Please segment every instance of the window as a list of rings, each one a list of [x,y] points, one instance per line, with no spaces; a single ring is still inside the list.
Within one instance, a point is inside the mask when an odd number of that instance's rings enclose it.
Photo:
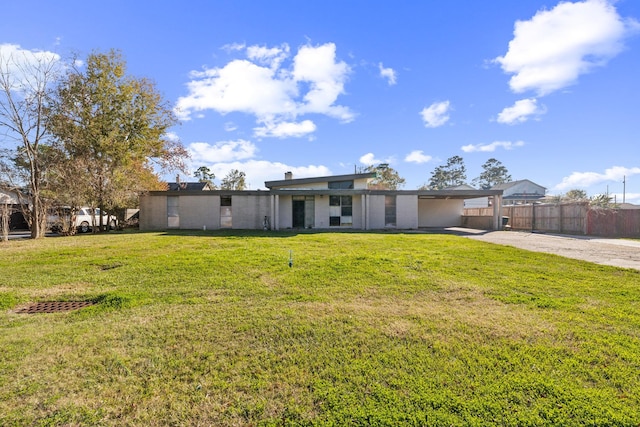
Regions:
[[[385,227],[396,227],[396,195],[385,195]]]
[[[220,228],[232,228],[232,196],[220,196]]]
[[[179,228],[180,224],[179,217],[179,196],[167,196],[167,226],[170,228]]]
[[[329,198],[330,211],[329,226],[352,226],[352,196],[336,196],[334,195]]]
[[[352,189],[354,188],[354,184],[353,180],[350,180],[346,181],[337,181],[329,182],[328,184],[328,188],[331,189]]]

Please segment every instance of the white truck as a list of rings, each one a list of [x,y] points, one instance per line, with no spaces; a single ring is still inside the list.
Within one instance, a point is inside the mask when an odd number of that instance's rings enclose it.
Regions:
[[[72,218],[70,207],[56,208],[47,218],[48,226],[53,232],[62,232],[66,230],[74,229],[81,233],[86,233],[92,230],[94,226],[99,228],[100,224],[100,216],[102,216],[102,224],[105,228],[107,226],[112,230],[117,227],[117,218],[106,213],[101,213],[99,208],[94,209],[89,207],[82,207],[77,211],[73,220],[73,224],[71,224]]]

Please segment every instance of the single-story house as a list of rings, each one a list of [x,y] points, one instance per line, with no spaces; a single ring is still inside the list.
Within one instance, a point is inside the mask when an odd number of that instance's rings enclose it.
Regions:
[[[151,191],[140,196],[140,230],[192,229],[320,229],[354,229],[365,230],[388,229],[413,229],[433,227],[461,226],[465,198],[492,196],[501,204],[502,190],[392,190],[370,189],[368,184],[376,177],[376,173],[366,173],[295,179],[289,171],[283,180],[265,182],[266,190],[231,191],[223,190],[199,191]],[[501,218],[496,214],[493,220],[494,229],[501,228]]]

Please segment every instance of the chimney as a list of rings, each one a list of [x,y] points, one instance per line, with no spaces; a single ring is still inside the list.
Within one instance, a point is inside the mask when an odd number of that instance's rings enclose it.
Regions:
[[[291,180],[293,179],[293,175],[291,171],[287,171],[289,172],[285,172],[285,180]]]

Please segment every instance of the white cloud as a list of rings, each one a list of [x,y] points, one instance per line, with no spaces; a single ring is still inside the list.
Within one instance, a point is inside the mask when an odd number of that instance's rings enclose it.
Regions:
[[[296,122],[264,123],[265,126],[254,128],[254,134],[258,137],[276,137],[280,138],[291,137],[302,137],[313,133],[316,129],[315,123],[310,120],[305,120],[301,122]]]
[[[422,150],[414,150],[405,157],[405,162],[414,163],[420,164],[429,162],[433,159],[432,156],[426,155],[424,154]]]
[[[289,45],[284,44],[280,47],[269,48],[258,46],[249,46],[247,49],[247,57],[252,60],[262,64],[266,64],[271,68],[279,68],[281,63],[289,56],[290,50]]]
[[[434,103],[428,107],[425,107],[420,113],[425,123],[425,127],[435,128],[444,125],[450,118],[448,113],[451,109],[450,102],[448,101]]]
[[[546,113],[546,108],[543,106],[539,106],[536,98],[529,98],[516,101],[512,107],[508,107],[498,114],[497,122],[505,124],[513,124],[526,122],[531,116],[538,116]]]
[[[189,144],[188,149],[191,154],[193,163],[204,162],[227,162],[237,160],[249,159],[254,157],[257,151],[257,147],[249,141],[240,139],[236,141],[224,141],[218,142],[213,145],[205,142],[196,142]]]
[[[615,199],[620,204],[623,200],[627,203],[636,204],[636,205],[640,204],[640,193],[628,193],[624,194],[620,193],[614,193],[615,197]]]
[[[166,132],[164,136],[165,136],[166,139],[173,142],[177,142],[181,140],[180,139],[178,135],[174,132]]]
[[[338,118],[344,122],[351,122],[355,115],[346,107],[333,105],[339,95],[344,94],[344,85],[351,68],[344,62],[336,62],[336,46],[332,42],[316,47],[307,45],[300,48],[294,60],[293,77],[296,82],[304,82],[309,84],[310,89],[304,97],[305,103],[299,107],[301,113],[319,113]]]
[[[232,132],[238,129],[238,126],[233,122],[229,121],[224,123],[224,130],[228,132]]]
[[[518,147],[522,147],[526,144],[522,141],[511,142],[509,141],[496,141],[489,144],[480,144],[474,145],[472,144],[461,147],[462,151],[469,153],[474,152],[494,152],[496,149],[501,148],[508,150]]]
[[[18,45],[12,44],[0,44],[0,58],[2,61],[2,69],[8,71],[9,82],[13,90],[20,90],[29,85],[35,86],[39,86],[38,82],[32,81],[36,75],[42,77],[41,70],[36,72],[35,74],[30,71],[37,68],[41,68],[45,69],[51,66],[55,68],[56,64],[62,65],[60,56],[54,52],[24,49]]]
[[[246,44],[242,43],[230,43],[232,44],[227,44],[223,46],[222,45],[222,50],[226,51],[227,53],[231,53],[235,51],[241,51],[245,49],[246,48]]]
[[[624,38],[639,29],[640,25],[634,20],[621,18],[612,4],[606,0],[586,0],[577,2],[561,2],[553,9],[540,11],[528,21],[519,21],[515,22],[514,37],[510,42],[508,52],[503,56],[495,58],[505,72],[513,75],[509,83],[512,90],[517,93],[533,89],[541,96],[558,90],[575,83],[580,75],[589,72],[595,67],[603,65],[622,50]]]
[[[363,164],[368,165],[374,165],[382,163],[384,163],[382,160],[376,159],[373,153],[368,153],[360,157],[359,161]]]
[[[379,66],[380,74],[381,77],[387,79],[388,84],[391,85],[395,85],[397,80],[397,78],[396,71],[391,68],[385,68],[381,62],[377,65]]]
[[[336,46],[332,42],[317,46],[305,45],[298,50],[287,68],[283,64],[290,54],[288,45],[271,48],[257,46],[231,45],[227,47],[228,51],[246,51],[247,59],[235,59],[222,67],[191,72],[191,81],[187,83],[188,94],[178,99],[175,110],[180,119],[189,120],[197,113],[210,110],[223,114],[238,112],[255,115],[257,123],[264,125],[255,129],[262,135],[281,137],[306,135],[314,122],[306,120],[291,126],[297,117],[306,114],[321,114],[336,118],[343,122],[354,120],[354,114],[348,107],[336,104],[337,98],[344,93],[344,86],[351,69],[345,62],[336,60]],[[269,132],[269,124],[274,124],[278,132]],[[285,133],[288,128],[292,134]]]
[[[295,114],[296,106],[292,98],[297,92],[295,82],[289,79],[278,78],[276,71],[270,68],[257,65],[247,60],[233,60],[224,67],[191,73],[192,79],[187,85],[189,92],[188,96],[179,98],[176,107],[176,111],[179,117],[184,120],[189,120],[192,113],[208,110],[213,110],[223,114],[234,112],[242,112],[255,115],[260,118],[270,116]]]
[[[627,168],[619,166],[615,166],[610,168],[606,169],[604,173],[590,172],[573,172],[569,177],[564,177],[561,183],[557,184],[553,189],[563,191],[578,188],[584,188],[604,182],[613,181],[622,182],[625,176],[628,177],[635,175],[640,174],[640,167]]]

